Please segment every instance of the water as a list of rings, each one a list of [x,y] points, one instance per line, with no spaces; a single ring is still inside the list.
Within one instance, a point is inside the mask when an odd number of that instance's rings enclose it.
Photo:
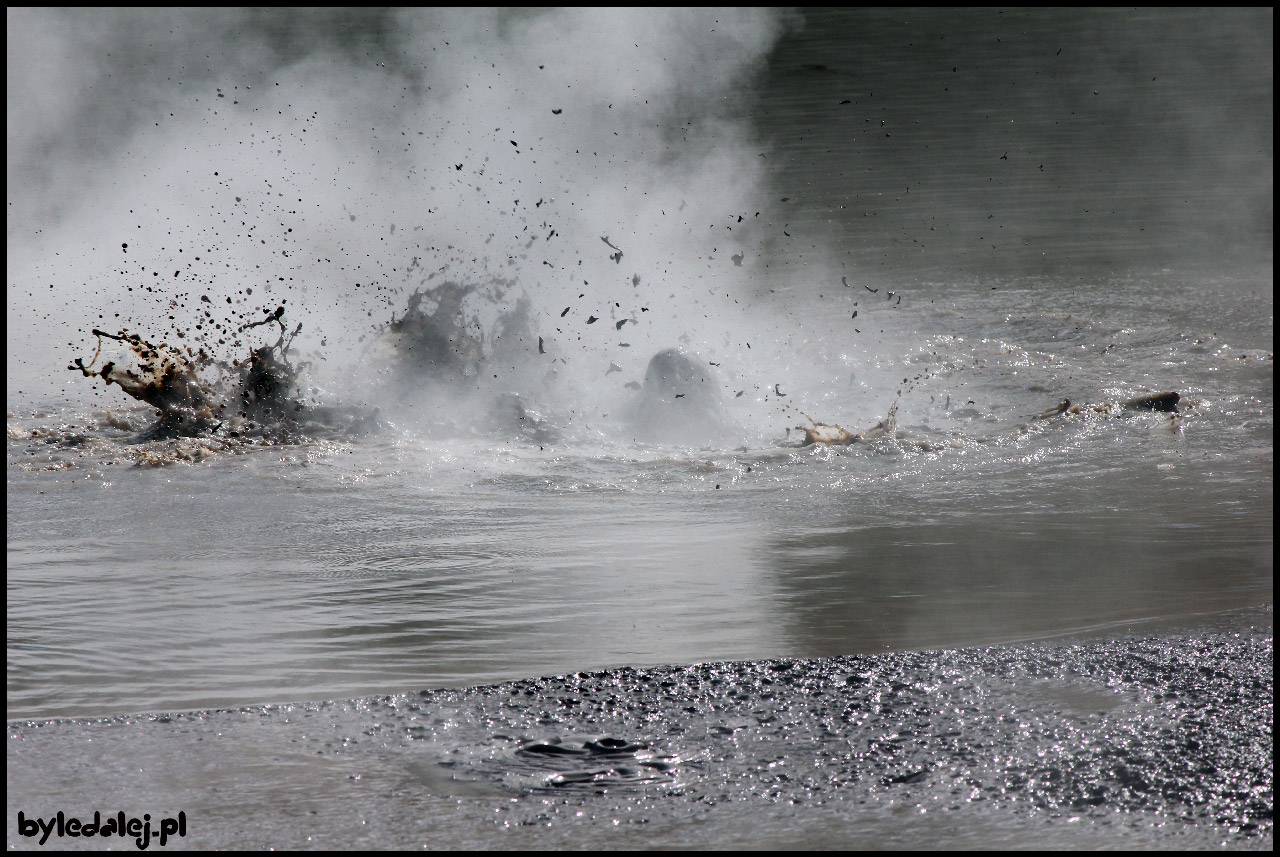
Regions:
[[[916,339],[895,361],[902,373],[933,372],[901,400],[902,441],[875,446],[682,450],[628,445],[536,445],[500,437],[449,439],[392,436],[237,451],[161,467],[131,464],[141,450],[120,445],[121,431],[94,422],[9,445],[9,709],[14,716],[80,715],[355,696],[403,686],[455,686],[604,666],[834,654],[1000,642],[1267,603],[1271,596],[1271,364],[1219,337],[1157,322],[1121,329],[1098,320],[1078,296],[1072,320],[1055,308],[1031,314],[1032,288],[997,288],[1001,315],[991,319],[991,288],[935,288]],[[1094,413],[1030,420],[1061,398],[1105,403],[1146,389],[1181,389],[1183,413]],[[860,392],[846,383],[813,397],[819,415],[859,413]],[[1098,286],[1101,296],[1153,287],[1136,280]],[[49,441],[80,434],[93,439],[70,448]],[[1166,299],[1178,280],[1154,278]],[[49,416],[14,422],[48,426]]]
[[[139,59],[100,95],[136,121],[140,103],[172,106],[176,126],[103,122],[101,102],[72,100],[51,137],[54,165],[22,174],[26,137],[10,147],[9,281],[7,696],[9,719],[107,715],[351,698],[430,687],[458,687],[599,668],[949,648],[1222,623],[1273,601],[1273,339],[1270,12],[1050,12],[991,14],[931,10],[914,23],[895,12],[736,20],[736,50],[702,91],[638,75],[641,99],[606,107],[559,87],[523,116],[520,97],[469,95],[468,81],[495,82],[461,53],[415,77],[388,21],[360,15],[310,48],[267,26],[257,61],[224,50],[186,69],[191,94],[175,95],[151,77],[165,62],[110,29]],[[248,317],[285,299],[313,357],[317,401],[383,408],[382,431],[292,444],[185,440],[129,445],[152,411],[62,367],[93,352],[89,327],[131,325],[160,338],[200,317],[202,293]],[[443,265],[473,282],[512,282],[530,299],[537,336],[491,386],[541,394],[561,438],[536,443],[505,424],[442,433],[439,416],[467,403],[380,400],[358,361],[373,330],[399,311],[425,273]],[[711,444],[636,444],[616,422],[653,351],[679,343],[713,366],[734,428]],[[896,404],[897,435],[870,444],[796,447],[807,418],[867,430]],[[612,124],[565,133],[539,124],[590,110],[596,125],[625,108],[631,140],[604,165],[571,156],[610,144]],[[456,41],[533,63],[515,29],[451,29]],[[369,88],[355,120],[339,110],[353,94],[328,78],[351,62]],[[1177,414],[1122,409],[1124,399],[1175,389],[1182,397]],[[40,38],[83,38],[75,19],[20,19]],[[105,154],[88,157],[65,133],[76,122],[95,121]],[[542,55],[558,85],[593,79]],[[106,218],[63,192],[69,180],[110,213]],[[641,129],[656,116],[664,124],[658,155]],[[1036,420],[1063,399],[1094,408]],[[272,143],[246,156],[244,133]],[[540,92],[530,64],[521,98]],[[222,33],[220,18],[183,23]],[[399,72],[369,71],[366,56]]]

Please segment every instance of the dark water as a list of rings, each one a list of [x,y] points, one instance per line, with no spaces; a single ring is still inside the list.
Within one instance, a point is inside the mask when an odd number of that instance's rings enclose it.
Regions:
[[[936,272],[944,279],[1000,273],[1055,275],[1067,284],[1088,273],[1192,262],[1235,269],[1244,259],[1269,259],[1272,230],[1272,13],[1206,14],[1190,10],[919,10],[833,10],[807,13],[804,34],[778,51],[762,99],[786,192],[806,233],[826,225],[851,266],[889,276]]]
[[[181,12],[152,20],[115,12],[95,29],[80,12],[10,13],[8,619],[8,718],[83,717],[339,699],[617,667],[878,653],[1256,625],[1273,598],[1272,12],[1264,10],[973,12],[925,10],[631,21],[622,29],[589,16]],[[373,435],[268,446],[206,438],[130,445],[150,411],[62,367],[93,352],[89,327],[128,324],[158,339],[200,322],[204,294],[220,312],[267,312],[283,299],[303,328],[317,398],[336,405],[381,406],[386,427]],[[435,270],[521,291],[544,343],[475,384],[543,398],[562,435],[537,444],[500,423],[477,432],[439,431],[463,401],[406,388],[389,398],[367,367],[367,340]],[[734,428],[711,444],[636,444],[616,426],[651,353],[679,343],[713,366]],[[867,430],[896,406],[895,436],[849,447],[794,447],[806,418]],[[40,47],[81,48],[99,78],[49,62],[15,85],[15,62]],[[1176,389],[1179,414],[1123,410],[1124,399]],[[781,837],[819,818],[797,814],[768,828]],[[1086,410],[1036,420],[1064,398]],[[610,53],[618,75],[600,77],[594,52]],[[934,842],[976,842],[978,824]],[[32,98],[48,106],[14,136]],[[1157,842],[1126,827],[1126,845]]]

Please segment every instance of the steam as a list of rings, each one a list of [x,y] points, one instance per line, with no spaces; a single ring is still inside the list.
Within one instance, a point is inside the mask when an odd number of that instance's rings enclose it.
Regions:
[[[511,302],[525,296],[541,343],[527,342],[523,353],[589,394],[641,377],[654,350],[682,344],[710,360],[739,352],[777,321],[749,310],[765,222],[763,158],[747,121],[750,85],[788,21],[767,10],[431,10],[362,15],[296,11],[283,19],[261,11],[9,10],[9,399],[84,389],[50,371],[86,348],[90,329],[135,325],[144,337],[165,337],[174,329],[211,346],[230,347],[232,326],[282,306],[304,328],[300,342],[333,370],[315,377],[337,386],[366,351],[371,333],[401,311],[410,292],[448,279],[467,285],[502,281]],[[513,378],[530,367],[512,359]]]

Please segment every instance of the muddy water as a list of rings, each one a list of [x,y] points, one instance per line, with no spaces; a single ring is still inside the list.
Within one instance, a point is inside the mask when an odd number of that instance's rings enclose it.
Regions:
[[[571,405],[589,415],[558,443],[540,444],[500,431],[446,438],[398,415],[372,436],[284,445],[190,439],[131,445],[149,419],[117,394],[87,401],[9,385],[7,700],[10,721],[310,703],[177,718],[158,732],[129,718],[10,730],[10,844],[18,808],[46,814],[96,800],[76,777],[27,761],[58,753],[60,771],[89,769],[130,797],[129,810],[165,812],[157,796],[175,788],[191,818],[218,819],[204,845],[302,844],[290,819],[355,801],[369,818],[384,805],[342,782],[445,797],[430,816],[453,832],[435,845],[495,844],[492,810],[518,800],[498,824],[551,830],[542,844],[570,845],[644,805],[666,825],[634,825],[608,845],[809,841],[835,846],[859,828],[863,844],[1164,845],[1169,831],[1197,846],[1230,840],[1263,815],[1223,765],[1206,777],[1217,804],[1131,800],[1158,773],[1212,754],[1156,740],[1198,700],[1194,666],[1143,680],[1152,652],[1233,651],[1223,635],[1253,627],[1269,642],[1273,563],[1273,409],[1269,22],[1189,14],[1048,13],[998,16],[818,13],[784,37],[741,99],[767,163],[775,226],[746,285],[772,318],[773,342],[750,350],[709,342],[738,431],[723,444],[695,448],[637,444],[604,430],[625,382],[644,378],[619,347],[597,355],[615,390]],[[924,790],[904,802],[875,788],[846,791],[829,753],[816,807],[775,766],[807,766],[820,756],[788,734],[758,736],[746,756],[670,736],[743,725],[701,720],[723,694],[690,690],[683,676],[661,697],[662,673],[618,692],[646,698],[642,722],[551,714],[490,728],[487,711],[450,715],[451,697],[425,714],[434,756],[406,761],[398,741],[369,740],[387,695],[624,667],[997,646],[990,658],[942,652],[884,669],[906,687],[958,672],[977,678],[947,698],[999,724],[1007,701],[1041,717],[1025,735],[991,725],[994,756],[966,770],[978,790],[1015,791],[996,760],[1059,752],[1098,694],[1121,693],[1120,715],[1152,725],[1129,780],[1102,748],[1058,767],[1111,791],[1045,787],[1041,804],[962,801],[954,825],[918,811],[951,798],[951,779],[893,783]],[[593,732],[646,747],[570,774],[676,760],[676,783],[626,783],[619,803],[588,795],[547,803],[532,742],[559,738],[590,762]],[[1244,701],[1209,681],[1220,705],[1204,728],[1228,744],[1227,724],[1269,699],[1269,651],[1260,642],[1232,663],[1261,682]],[[806,417],[867,429],[897,402],[897,434],[876,444],[793,448]],[[814,688],[797,681],[785,706],[759,682],[768,665],[728,667],[721,681],[749,688],[729,719],[795,710]],[[292,713],[332,707],[345,751],[373,754],[331,770],[308,750],[315,737]],[[1037,675],[1053,702],[1023,700],[1004,666],[1080,657],[1087,683]],[[1087,634],[1103,639],[1150,638],[1143,646],[1044,656],[1008,646]],[[11,382],[38,364],[58,373],[71,357],[10,333]],[[330,834],[330,843],[402,845],[407,798],[370,834]],[[1131,397],[1176,389],[1182,396],[1178,415],[1120,408]],[[945,744],[954,725],[928,694],[915,730]],[[532,691],[547,706],[569,693],[547,682],[474,692],[478,699]],[[178,769],[213,741],[206,729],[238,736],[208,756],[194,785]],[[123,754],[94,755],[77,742],[106,727]],[[859,764],[849,769],[879,784],[922,771]],[[214,786],[260,797],[269,814],[221,801]],[[153,749],[158,762],[139,778],[112,766]],[[1094,408],[1039,420],[1063,398]],[[230,720],[265,723],[262,744]],[[756,791],[715,790],[750,773]],[[860,695],[855,713],[882,704]]]
[[[1029,290],[1005,287],[995,293],[1006,313],[990,320],[990,289],[945,298],[945,334],[918,332],[895,369],[933,373],[901,398],[898,441],[842,447],[778,448],[784,429],[741,449],[682,450],[601,442],[537,446],[500,436],[439,440],[395,433],[277,448],[181,440],[131,447],[124,432],[94,419],[61,429],[46,416],[17,421],[39,435],[9,441],[9,703],[11,716],[71,716],[355,696],[407,685],[450,686],[609,666],[777,656],[811,656],[1021,640],[1101,627],[1134,627],[1204,612],[1269,603],[1272,594],[1271,365],[1264,351],[1239,348],[1251,333],[1194,336],[1156,324],[1076,330],[1089,307],[1077,297],[1073,319],[1056,307],[1032,316]],[[831,413],[867,414],[860,386],[840,377],[785,386]],[[1181,388],[1181,414],[1125,411],[1116,403],[1133,392]],[[1061,397],[1115,408],[1033,420]],[[1176,278],[1126,289],[1177,287]]]

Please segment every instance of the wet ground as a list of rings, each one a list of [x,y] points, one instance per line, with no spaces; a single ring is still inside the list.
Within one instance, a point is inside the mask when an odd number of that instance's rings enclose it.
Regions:
[[[94,810],[160,819],[185,814],[186,836],[167,843],[180,848],[916,848],[1039,846],[1049,848],[1271,848],[1273,839],[1273,635],[1270,609],[1217,618],[1235,631],[1172,632],[1120,639],[800,660],[778,660],[591,672],[460,690],[425,691],[355,700],[127,717],[8,724],[8,847],[35,847],[39,837],[19,837],[16,817],[91,817]],[[121,847],[122,838],[51,838],[60,847]]]

